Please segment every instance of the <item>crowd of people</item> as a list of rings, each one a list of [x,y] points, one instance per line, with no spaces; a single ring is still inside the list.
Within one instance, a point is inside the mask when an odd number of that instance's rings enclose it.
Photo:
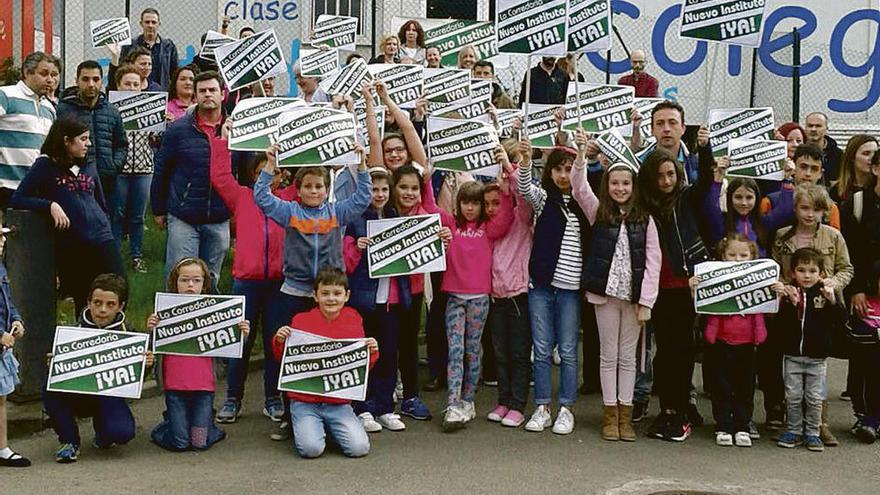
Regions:
[[[241,414],[248,358],[258,335],[265,354],[263,414],[278,424],[273,440],[291,439],[301,457],[318,457],[325,451],[325,428],[348,457],[368,454],[370,432],[406,430],[402,416],[427,421],[434,416],[420,394],[447,388],[442,430],[457,431],[476,418],[475,395],[481,385],[495,387],[496,405],[485,417],[505,427],[567,435],[576,427],[573,408],[579,393],[602,392],[601,438],[611,441],[635,442],[634,424],[648,417],[652,391],[661,403],[646,436],[681,443],[704,421],[697,410],[693,374],[700,353],[706,394],[711,398],[717,445],[747,447],[762,434],[752,418],[756,382],[763,392],[764,422],[780,447],[804,445],[813,452],[839,443],[828,427],[826,360],[830,355],[850,359],[846,387],[856,420],[851,433],[862,442],[875,442],[880,421],[880,380],[871,370],[880,354],[880,229],[880,155],[876,136],[854,135],[842,150],[828,134],[828,119],[821,111],[779,126],[776,138],[788,142],[785,179],[779,182],[727,177],[728,157],[714,158],[707,127],[701,127],[690,149],[685,143],[685,109],[673,100],[657,103],[650,115],[651,136],[640,136],[641,114],[634,112],[631,145],[641,167],[610,160],[588,133],[558,131],[553,148],[536,150],[521,131],[494,150],[500,174],[489,182],[461,172],[435,171],[426,152],[426,104],[420,100],[411,113],[398,107],[381,80],[361,87],[366,106],[367,142],[356,146],[357,166],[280,168],[275,145],[262,153],[228,151],[234,104],[253,95],[274,96],[274,78],[231,93],[211,64],[179,66],[174,42],[159,35],[159,12],[149,7],[139,16],[143,33],[124,49],[113,48],[109,88],[131,91],[168,90],[167,127],[163,133],[127,132],[103,88],[103,68],[93,60],[76,66],[76,84],[55,100],[61,66],[57,58],[38,52],[24,58],[20,83],[0,88],[0,179],[3,207],[47,212],[54,227],[60,293],[74,297],[80,327],[135,331],[125,316],[128,270],[144,272],[144,217],[148,203],[157,226],[167,231],[164,291],[185,294],[217,293],[221,271],[235,232],[231,293],[246,298],[244,358],[228,360],[225,396],[215,412],[215,378],[211,357],[148,356],[164,388],[166,412],[150,439],[171,451],[207,449],[227,435],[216,423],[234,423]],[[280,355],[292,328],[331,338],[367,338],[372,368],[365,402],[277,391]],[[775,259],[782,271],[773,289],[780,302],[778,313],[698,317],[694,310],[695,266],[707,260],[739,261]],[[439,213],[443,227],[438,235],[446,247],[446,272],[375,279],[369,276],[367,221]],[[125,399],[44,391],[44,407],[60,440],[56,461],[76,462],[81,443],[76,417],[94,416],[94,446],[105,449],[135,437],[134,418]],[[11,450],[6,439],[5,400],[17,384],[17,363],[12,351],[26,329],[12,302],[4,268],[0,264],[0,466],[28,466],[30,461]],[[524,80],[519,94],[533,103],[562,104],[569,82],[580,79],[575,55],[561,59],[543,57]],[[412,20],[382,38],[374,63],[441,64],[439,48],[425,45],[423,28]],[[495,75],[493,64],[468,45],[459,52],[457,66],[493,83],[492,104],[499,109],[516,105]],[[636,86],[638,96],[657,96],[658,81],[647,73],[645,51],[632,51],[632,72],[619,82]],[[351,96],[329,95],[294,68],[302,99],[351,111]],[[419,383],[418,336],[426,331],[431,381]],[[386,107],[384,134],[375,116],[374,96]],[[155,313],[143,324],[150,332],[161,322]],[[557,397],[553,398],[553,365],[559,365]],[[121,247],[127,237],[131,259],[123,263]]]

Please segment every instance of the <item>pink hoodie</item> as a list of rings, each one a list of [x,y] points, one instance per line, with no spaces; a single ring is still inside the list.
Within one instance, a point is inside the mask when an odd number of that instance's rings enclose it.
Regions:
[[[533,226],[533,211],[530,205],[515,192],[516,188],[514,183],[511,188],[515,205],[513,209],[513,216],[509,231],[507,235],[495,241],[492,262],[492,290],[491,295],[496,298],[510,298],[528,292],[529,274],[529,263],[532,246]],[[518,172],[514,171],[510,176],[515,178]]]

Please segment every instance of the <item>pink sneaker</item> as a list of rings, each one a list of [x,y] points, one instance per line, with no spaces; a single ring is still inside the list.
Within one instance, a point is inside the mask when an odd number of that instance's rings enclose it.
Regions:
[[[488,414],[487,418],[489,421],[496,422],[501,422],[505,417],[508,413],[510,409],[506,406],[498,405]]]
[[[524,417],[522,413],[514,409],[510,409],[504,417],[501,422],[502,425],[508,427],[517,427],[521,426],[524,421]]]

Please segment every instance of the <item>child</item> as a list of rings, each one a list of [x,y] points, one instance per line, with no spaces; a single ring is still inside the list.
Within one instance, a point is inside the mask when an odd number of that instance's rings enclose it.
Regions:
[[[109,448],[115,444],[124,445],[135,437],[135,420],[125,398],[87,395],[45,391],[43,397],[44,408],[58,437],[60,445],[55,454],[56,463],[71,463],[76,462],[80,453],[81,440],[76,418],[92,417],[95,433],[93,444],[96,448],[103,449]],[[92,282],[88,297],[87,306],[80,315],[77,327],[126,332],[137,332],[126,320],[124,311],[128,296],[128,286],[125,278],[115,274],[101,274]],[[145,364],[148,368],[153,365],[153,353],[147,350]]]
[[[715,179],[705,199],[706,222],[709,228],[710,244],[716,245],[730,232],[736,232],[744,234],[747,238],[756,243],[758,247],[758,257],[766,257],[770,247],[770,234],[786,223],[780,221],[779,215],[768,218],[778,223],[767,224],[762,217],[760,206],[761,192],[757,182],[753,179],[737,177],[730,180],[726,190],[726,212],[721,212],[720,199],[723,178],[728,164],[727,159],[721,158],[715,170]]]
[[[585,285],[588,301],[594,304],[600,343],[600,380],[604,403],[601,431],[604,440],[635,442],[636,436],[632,426],[633,395],[636,373],[636,348],[642,326],[650,319],[651,309],[657,298],[661,255],[657,229],[653,220],[639,205],[636,171],[624,163],[613,163],[602,177],[600,196],[596,196],[587,180],[585,161],[587,136],[580,128],[575,135],[579,151],[571,175],[572,193],[592,226],[592,234],[587,261]]]
[[[824,445],[819,435],[826,370],[826,360],[830,353],[833,328],[846,320],[845,310],[837,302],[836,287],[827,276],[824,257],[820,250],[810,247],[798,248],[790,257],[791,283],[782,289],[783,296],[777,320],[778,330],[782,337],[784,357],[783,372],[785,384],[787,408],[787,428],[778,441],[778,447],[794,448],[803,441],[810,451],[824,451]]]
[[[795,149],[793,158],[794,164],[793,178],[784,180],[781,190],[767,194],[761,201],[761,213],[763,217],[764,224],[768,226],[782,226],[794,221],[793,193],[796,187],[803,184],[812,184],[821,185],[823,170],[823,151],[813,144],[801,144]],[[840,213],[836,204],[831,203],[827,223],[836,229],[840,229]]]
[[[7,427],[6,397],[12,393],[19,382],[18,372],[19,364],[13,353],[13,345],[24,336],[25,330],[21,317],[13,304],[12,297],[5,265],[0,260],[0,466],[9,467],[27,467],[31,465],[30,460],[10,449],[8,444]],[[0,214],[0,257],[2,257],[7,235],[11,230],[2,226],[2,214]]]
[[[205,450],[225,438],[226,433],[214,424],[213,404],[215,384],[212,357],[165,355],[162,360],[161,370],[164,387],[166,410],[163,414],[164,420],[154,428],[151,434],[152,441],[161,447],[172,451]],[[207,264],[201,258],[184,258],[174,265],[169,276],[167,290],[172,293],[187,294],[206,294],[210,292],[211,278]],[[151,333],[160,322],[157,314],[152,314],[146,323]],[[238,325],[245,339],[250,329],[248,320],[244,320]]]
[[[314,458],[322,455],[325,448],[325,429],[331,436],[339,445],[346,456],[361,457],[369,454],[370,444],[367,434],[353,411],[349,400],[288,392],[294,435],[294,444],[299,455],[305,458]],[[293,328],[331,339],[364,338],[364,333],[361,318],[354,309],[344,307],[350,296],[348,282],[343,272],[336,267],[325,267],[317,274],[313,296],[318,307],[304,313],[300,313],[292,319],[290,327],[286,326],[278,330],[273,341],[273,349],[277,360],[281,361],[286,341]],[[367,338],[367,344],[370,354],[370,367],[378,360],[378,346],[375,339]]]

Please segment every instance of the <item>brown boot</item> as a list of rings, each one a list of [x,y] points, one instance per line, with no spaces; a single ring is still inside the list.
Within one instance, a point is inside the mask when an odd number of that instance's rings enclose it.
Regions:
[[[605,404],[603,407],[603,416],[601,428],[601,435],[604,440],[615,441],[620,440],[619,423],[619,414],[617,405],[610,406]]]
[[[628,405],[618,404],[619,418],[618,422],[619,428],[619,436],[621,441],[630,442],[634,442],[636,439],[636,434],[632,425],[632,417],[633,405]]]
[[[823,400],[822,407],[820,429],[819,428],[820,438],[825,446],[838,446],[838,441],[828,426],[828,402]]]

